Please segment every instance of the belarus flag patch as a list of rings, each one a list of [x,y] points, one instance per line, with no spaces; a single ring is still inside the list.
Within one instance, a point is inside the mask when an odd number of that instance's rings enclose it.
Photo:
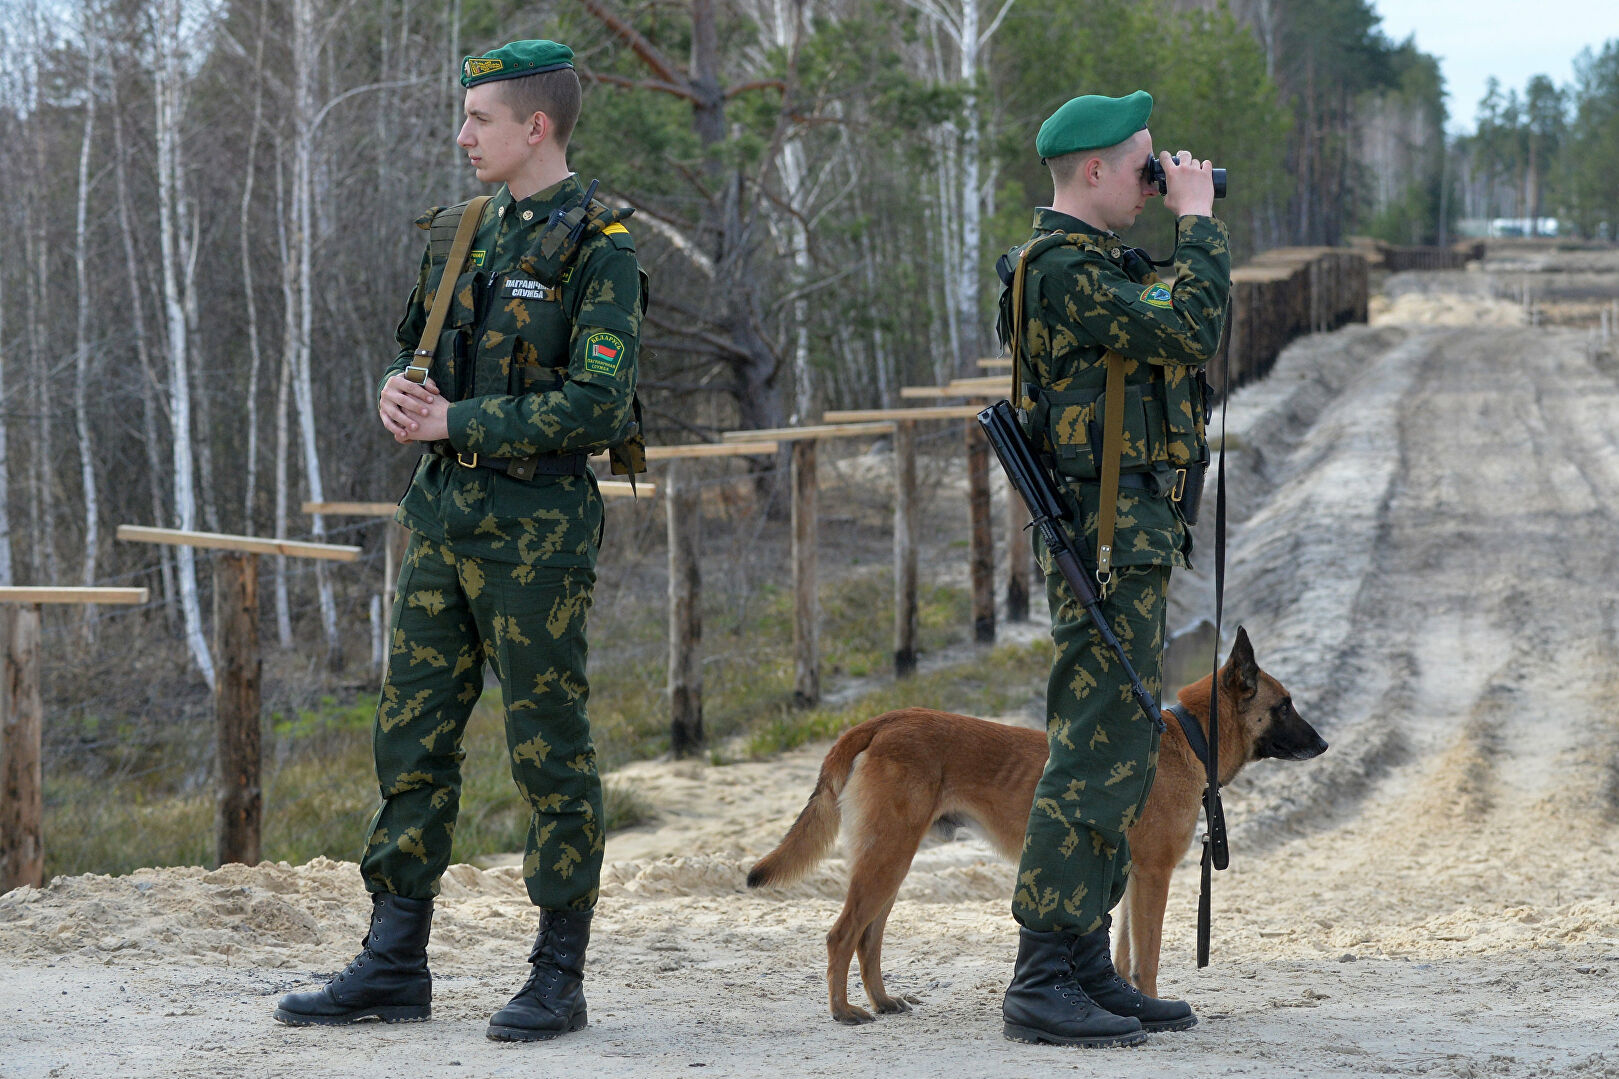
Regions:
[[[587,369],[593,373],[609,376],[616,376],[625,348],[620,338],[609,332],[602,331],[594,333],[588,337],[585,343],[586,363]]]

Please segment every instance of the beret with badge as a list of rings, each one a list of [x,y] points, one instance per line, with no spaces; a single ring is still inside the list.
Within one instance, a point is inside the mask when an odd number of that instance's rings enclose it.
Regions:
[[[463,87],[471,87],[480,83],[522,77],[572,67],[574,54],[568,46],[549,40],[532,39],[510,42],[482,56],[468,56],[463,60],[460,81]]]
[[[1109,147],[1122,142],[1145,128],[1153,106],[1153,98],[1145,91],[1137,91],[1124,97],[1112,98],[1096,95],[1086,95],[1069,100],[1044,121],[1037,134],[1036,149],[1042,160],[1080,151]]]

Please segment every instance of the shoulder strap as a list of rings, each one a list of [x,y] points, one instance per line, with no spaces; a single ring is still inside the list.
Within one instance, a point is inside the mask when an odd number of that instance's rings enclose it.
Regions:
[[[1111,349],[1105,353],[1106,375],[1104,395],[1103,446],[1102,451],[1097,549],[1097,579],[1105,596],[1111,581],[1111,564],[1116,518],[1120,468],[1123,444],[1123,425],[1125,389],[1124,356]]]
[[[1015,408],[1023,409],[1022,386],[1022,351],[1023,329],[1027,316],[1024,308],[1025,284],[1028,264],[1032,259],[1050,248],[1069,242],[1066,233],[1056,232],[1037,237],[1025,244],[1019,251],[1015,269],[1010,282],[1011,304],[1008,332],[1008,345],[1014,362],[1011,400]]]
[[[459,275],[472,240],[481,220],[483,211],[492,196],[479,196],[468,203],[461,215],[452,244],[419,345],[414,353],[415,361],[405,369],[405,377],[419,384],[425,382],[455,287],[455,280]]]

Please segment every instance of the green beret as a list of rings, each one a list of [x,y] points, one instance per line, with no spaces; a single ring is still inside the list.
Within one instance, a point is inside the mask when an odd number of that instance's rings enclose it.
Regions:
[[[1138,91],[1118,99],[1089,94],[1071,99],[1044,121],[1037,134],[1036,151],[1044,159],[1079,151],[1109,147],[1122,142],[1146,127],[1154,99],[1145,91]]]
[[[527,76],[560,69],[573,67],[573,51],[565,45],[549,40],[521,40],[506,44],[482,56],[470,56],[463,59],[460,81],[463,87],[471,87],[480,83]]]

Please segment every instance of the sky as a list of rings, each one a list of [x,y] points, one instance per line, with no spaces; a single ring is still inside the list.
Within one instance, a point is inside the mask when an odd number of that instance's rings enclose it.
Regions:
[[[1414,34],[1419,50],[1439,58],[1448,93],[1449,130],[1470,133],[1476,128],[1475,110],[1491,74],[1500,81],[1503,90],[1516,89],[1521,95],[1531,76],[1544,73],[1560,88],[1573,83],[1573,59],[1587,44],[1597,51],[1605,40],[1619,38],[1619,5],[1607,0],[1570,6],[1513,0],[1371,0],[1387,37],[1399,42]]]

